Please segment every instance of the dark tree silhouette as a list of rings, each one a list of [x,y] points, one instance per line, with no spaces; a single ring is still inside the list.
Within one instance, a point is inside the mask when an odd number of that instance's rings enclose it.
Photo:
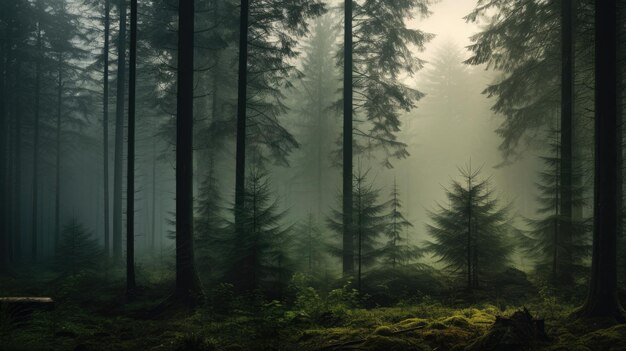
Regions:
[[[621,151],[620,128],[617,123],[617,110],[618,106],[617,95],[617,5],[615,0],[595,0],[595,7],[595,122],[595,163],[594,226],[591,274],[588,295],[584,304],[574,315],[581,317],[611,317],[623,322],[626,318],[617,295],[617,234],[619,215],[618,202],[617,184],[621,170],[617,167],[619,155]]]
[[[126,78],[126,14],[127,8],[125,0],[119,0],[118,6],[119,18],[119,23],[118,42],[117,49],[118,53],[117,66],[117,86],[116,109],[115,132],[114,171],[113,208],[113,256],[116,261],[121,261],[122,257],[122,201],[123,149],[125,104]]]
[[[104,30],[103,34],[104,38],[103,53],[103,118],[102,122],[103,134],[103,183],[104,219],[104,253],[107,257],[110,253],[110,244],[109,197],[109,63],[110,29],[110,0],[104,0]]]
[[[98,266],[101,252],[96,241],[80,222],[76,218],[72,218],[65,224],[54,259],[54,266],[60,274],[75,276],[85,271],[93,272]]]
[[[130,9],[130,41],[129,64],[129,83],[128,106],[128,135],[127,182],[127,194],[126,241],[127,245],[126,272],[127,283],[126,290],[127,295],[132,295],[136,287],[135,277],[134,242],[135,208],[134,204],[135,190],[135,123],[136,101],[136,83],[137,39],[137,0],[131,0]]]
[[[194,19],[195,13],[193,0],[179,0],[178,33],[178,76],[176,134],[176,282],[175,297],[187,303],[197,303],[202,297],[203,293],[195,267],[193,241],[193,121],[194,33]]]

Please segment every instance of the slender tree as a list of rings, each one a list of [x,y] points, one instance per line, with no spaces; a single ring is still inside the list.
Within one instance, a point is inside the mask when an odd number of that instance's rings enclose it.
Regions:
[[[248,70],[248,40],[249,0],[241,0],[240,11],[239,45],[238,74],[237,116],[236,139],[236,158],[235,201],[235,223],[237,235],[243,235],[240,217],[244,206],[246,154],[246,133]]]
[[[342,149],[343,161],[342,167],[343,171],[342,177],[343,181],[343,201],[342,205],[343,221],[343,241],[342,268],[344,275],[349,275],[353,274],[354,268],[354,247],[352,227],[353,223],[352,213],[353,203],[352,176],[353,178],[353,65],[353,36],[352,31],[353,27],[352,23],[353,17],[353,0],[345,0],[344,9],[344,24],[343,93],[343,145]]]
[[[402,234],[414,226],[407,220],[401,211],[402,205],[399,197],[400,195],[395,177],[391,193],[391,198],[388,203],[389,211],[386,218],[387,226],[385,230],[385,234],[388,239],[387,243],[381,250],[381,258],[384,264],[394,269],[401,264],[405,264],[417,258],[421,255],[420,251],[414,246],[408,244],[408,237],[404,237]]]
[[[113,256],[117,261],[121,261],[122,255],[122,196],[123,152],[125,91],[126,81],[126,0],[119,0],[118,6],[119,16],[118,50],[117,71],[117,93],[116,106],[115,139],[114,174],[113,209]]]
[[[243,228],[244,238],[232,235],[237,230],[235,222],[228,226],[229,237],[222,241],[226,246],[220,251],[225,252],[226,270],[226,279],[232,280],[237,290],[243,293],[251,293],[258,289],[280,291],[286,282],[285,278],[291,270],[291,260],[287,255],[291,246],[290,233],[292,227],[285,227],[281,224],[286,215],[286,211],[280,211],[276,200],[273,201],[269,178],[258,169],[254,169],[247,180],[245,196],[244,208],[240,215],[241,224]],[[278,285],[278,289],[274,289]]]
[[[135,276],[134,247],[134,233],[135,217],[134,208],[135,186],[135,123],[136,101],[136,75],[137,43],[137,0],[131,0],[130,9],[130,42],[129,65],[128,123],[128,140],[127,145],[128,149],[127,168],[127,193],[126,242],[127,258],[126,266],[127,288],[127,295],[132,295],[136,287]]]
[[[103,140],[103,178],[104,222],[104,251],[107,258],[110,253],[110,239],[109,200],[109,55],[110,23],[110,0],[104,0],[104,25],[103,68],[103,118],[102,122]]]
[[[38,20],[37,25],[37,42],[36,40],[37,50],[35,80],[35,89],[34,116],[33,127],[34,131],[33,136],[33,154],[32,207],[32,218],[31,257],[33,261],[37,261],[38,249],[38,225],[39,221],[38,210],[39,205],[38,194],[39,183],[38,179],[39,167],[39,147],[40,139],[39,135],[40,129],[40,104],[41,82],[41,61],[43,60],[42,47],[42,33],[40,20]],[[39,6],[39,2],[37,2],[37,6]]]
[[[588,221],[583,219],[577,220],[562,215],[561,209],[563,204],[562,197],[563,192],[562,185],[561,158],[560,131],[556,130],[551,133],[555,136],[549,146],[552,152],[550,156],[541,157],[547,169],[540,173],[540,181],[537,185],[540,192],[537,200],[540,205],[538,211],[540,218],[528,220],[531,230],[528,237],[524,237],[522,245],[527,255],[536,259],[535,268],[539,276],[546,276],[551,284],[564,287],[571,286],[579,277],[589,274],[585,262],[589,257],[590,249]],[[581,206],[585,204],[585,187],[582,185],[572,186],[568,198],[567,207]],[[580,169],[572,170],[571,175],[571,180],[578,180],[582,175]],[[568,226],[568,232],[564,233],[563,226]]]
[[[618,209],[618,202],[617,184],[621,171],[617,166],[621,145],[617,120],[617,56],[617,2],[613,0],[595,0],[595,151],[596,157],[595,162],[594,227],[591,274],[587,298],[584,304],[575,314],[580,317],[611,317],[622,322],[626,319],[617,295],[617,233],[619,216]]]
[[[58,64],[59,66],[57,76],[57,105],[56,128],[56,144],[55,191],[55,221],[54,242],[55,248],[58,247],[61,233],[60,220],[61,198],[61,145],[62,123],[63,90],[63,52],[58,52]]]
[[[344,227],[343,242],[344,246],[343,269],[344,274],[350,274],[353,270],[350,257],[352,244],[350,240],[353,221],[348,210],[351,206],[352,159],[354,152],[372,152],[377,149],[383,151],[383,164],[387,167],[391,167],[390,158],[404,158],[408,156],[406,145],[396,138],[401,126],[400,111],[409,111],[424,94],[399,82],[399,75],[404,74],[411,75],[423,66],[423,62],[413,55],[410,44],[421,50],[432,35],[407,27],[406,21],[417,13],[422,16],[427,16],[429,2],[424,0],[391,2],[379,0],[361,2],[349,0],[344,4],[344,43],[339,55],[340,60],[343,64],[344,86],[342,103],[344,116],[343,137],[343,189]]]
[[[194,33],[194,19],[195,13],[193,0],[178,0],[178,73],[176,141],[176,286],[175,293],[176,297],[187,303],[196,303],[202,296],[202,290],[195,266],[194,260],[193,237],[193,121]]]
[[[5,192],[9,189],[5,186],[7,175],[5,171],[6,167],[5,150],[6,145],[5,141],[8,134],[6,119],[7,121],[6,104],[6,91],[8,70],[6,68],[7,65],[5,56],[7,51],[7,45],[3,39],[1,44],[0,61],[0,257],[0,272],[4,271],[8,265],[7,255],[9,251],[8,238],[8,231],[6,211],[7,196]],[[2,37],[8,36],[5,29],[1,33]],[[3,5],[0,10],[6,11]]]
[[[561,0],[561,107],[560,111],[561,115],[560,128],[560,164],[560,215],[562,219],[561,224],[559,227],[561,237],[567,246],[572,240],[572,205],[573,169],[572,165],[573,157],[572,149],[573,137],[573,110],[575,98],[574,93],[574,24],[575,8],[574,4],[576,0]],[[572,254],[568,251],[565,251],[561,253],[569,257]],[[570,257],[565,259],[570,262],[574,259]]]

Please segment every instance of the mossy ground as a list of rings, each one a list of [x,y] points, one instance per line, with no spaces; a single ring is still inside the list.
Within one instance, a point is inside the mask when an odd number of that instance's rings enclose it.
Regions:
[[[394,307],[365,309],[351,308],[321,322],[313,321],[292,308],[276,302],[263,304],[254,310],[244,307],[217,312],[210,304],[199,307],[192,312],[169,310],[159,315],[149,313],[168,295],[169,284],[153,284],[150,289],[140,290],[133,302],[125,301],[123,279],[107,285],[95,279],[77,278],[43,288],[35,284],[30,288],[21,286],[20,292],[50,295],[58,301],[53,312],[36,312],[28,322],[12,323],[0,314],[0,350],[245,350],[296,350],[301,351],[324,350],[408,350],[429,351],[461,350],[490,329],[497,316],[509,315],[523,306],[497,307],[488,303],[459,306],[449,306],[435,301],[427,301]],[[606,325],[594,322],[571,321],[568,317],[574,306],[549,300],[539,300],[523,303],[537,318],[545,318],[550,341],[536,349],[560,351],[570,350],[601,351],[626,350],[626,325]],[[16,291],[6,287],[14,283],[9,280],[7,285],[0,287],[0,295],[11,295]]]

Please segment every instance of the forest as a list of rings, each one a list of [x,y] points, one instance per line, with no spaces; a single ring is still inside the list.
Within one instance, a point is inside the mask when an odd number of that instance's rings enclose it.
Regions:
[[[626,0],[0,0],[0,350],[327,351],[352,350],[405,351],[626,351],[626,200],[622,122],[626,106]]]

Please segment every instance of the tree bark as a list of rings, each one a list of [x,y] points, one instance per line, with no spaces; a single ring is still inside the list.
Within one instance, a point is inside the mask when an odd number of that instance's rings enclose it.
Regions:
[[[107,258],[110,253],[110,249],[109,206],[109,47],[110,25],[110,0],[105,0],[104,35],[103,60],[103,148],[103,180],[104,220],[104,252]]]
[[[561,137],[560,150],[560,214],[561,212],[560,238],[563,242],[566,248],[571,245],[572,196],[572,148],[574,93],[574,53],[573,49],[574,35],[574,0],[561,0],[561,100],[560,133]],[[571,254],[568,254],[568,250],[564,250],[563,263],[568,265],[572,262]],[[564,278],[563,283],[569,283],[569,278],[563,275],[554,282],[557,283]],[[572,272],[560,272],[567,275]]]
[[[247,98],[247,86],[248,74],[247,70],[248,54],[248,32],[249,10],[249,4],[248,0],[241,0],[240,14],[239,53],[238,90],[236,152],[236,171],[235,194],[235,229],[239,237],[244,226],[243,225],[241,215],[244,208],[245,196],[246,150]]]
[[[126,5],[125,0],[119,0],[119,10],[120,14],[118,46],[117,92],[116,111],[115,134],[114,178],[113,211],[113,256],[116,261],[120,261],[122,257],[122,188],[123,158],[124,116],[125,90],[126,34]]]
[[[350,275],[354,273],[353,223],[353,201],[352,186],[353,164],[353,136],[352,132],[353,114],[353,63],[352,50],[353,46],[352,29],[352,0],[345,0],[344,11],[345,11],[344,20],[345,24],[344,31],[344,60],[343,103],[343,202],[342,210],[343,212],[343,275]]]
[[[20,93],[21,65],[18,59],[16,60],[15,75],[15,97],[14,101],[15,121],[15,176],[14,195],[15,201],[14,205],[15,211],[15,229],[14,233],[15,237],[14,244],[14,259],[18,262],[21,258],[22,249],[21,245],[22,239],[21,224],[21,195],[22,197],[21,189],[22,173],[21,175],[22,154],[21,150],[22,144],[22,121]]]
[[[126,227],[127,261],[126,259],[127,296],[132,294],[136,288],[135,275],[134,250],[134,193],[135,189],[134,182],[135,150],[135,138],[136,86],[137,27],[137,0],[131,0],[130,11],[130,44],[129,67],[128,119],[128,138],[127,145],[128,149],[127,168],[127,214]]]
[[[194,0],[179,0],[178,66],[177,117],[176,166],[176,297],[188,303],[195,303],[202,295],[202,291],[195,267],[193,245],[193,114],[194,25]]]
[[[37,22],[37,53],[35,79],[35,89],[34,116],[33,127],[34,131],[33,140],[33,174],[32,185],[33,189],[32,202],[32,217],[31,221],[32,225],[31,248],[32,261],[37,261],[38,247],[38,188],[39,154],[39,129],[40,107],[40,83],[41,79],[42,43],[41,23]]]
[[[63,99],[62,101],[63,87],[63,62],[62,53],[58,54],[59,65],[57,87],[57,109],[56,132],[56,165],[55,169],[56,173],[55,195],[55,213],[54,218],[55,222],[54,245],[55,251],[58,247],[60,238],[60,216],[61,194],[61,183],[60,179],[61,173],[61,127],[62,107]]]
[[[617,37],[616,14],[616,0],[596,0],[595,5],[595,57],[595,151],[596,155],[595,162],[594,224],[592,266],[589,292],[585,303],[576,315],[580,317],[611,317],[624,322],[624,313],[617,296],[616,250],[618,213],[617,203],[619,195],[616,191],[620,170],[617,166],[618,155],[620,148],[617,120],[617,69],[616,56]]]
[[[6,216],[8,195],[4,192],[7,190],[6,183],[6,152],[5,148],[7,137],[7,117],[5,105],[6,105],[6,88],[7,74],[5,58],[6,49],[7,45],[2,42],[0,54],[0,257],[0,272],[4,272],[9,263],[7,259],[9,250],[8,239],[8,230],[7,222],[8,216]]]

